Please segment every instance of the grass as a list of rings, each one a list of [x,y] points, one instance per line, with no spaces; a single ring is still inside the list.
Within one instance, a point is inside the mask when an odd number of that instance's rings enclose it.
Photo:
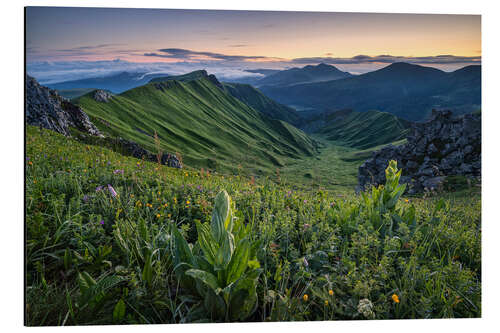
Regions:
[[[253,239],[261,244],[256,254],[261,270],[256,290],[257,306],[244,321],[328,320],[418,318],[464,318],[481,316],[481,209],[480,190],[475,187],[423,197],[395,198],[390,187],[377,189],[363,197],[344,190],[294,186],[293,180],[283,173],[279,183],[275,177],[251,179],[243,172],[215,174],[196,169],[174,169],[120,155],[103,147],[88,146],[50,131],[27,126],[26,160],[26,325],[57,325],[212,322],[216,320],[205,310],[204,300],[181,284],[174,271],[177,256],[171,234],[176,230],[191,244],[195,244],[199,237],[195,224],[211,222],[216,194],[225,189],[234,201],[235,216],[247,226]],[[337,176],[349,180],[354,176],[345,170],[354,164],[341,158],[357,150],[331,145],[324,148],[319,160],[310,159],[289,172],[299,175],[318,160],[317,173],[326,178],[334,164],[338,164]],[[381,193],[383,200],[373,200]]]
[[[114,97],[107,103],[97,102],[88,94],[75,100],[102,131],[112,137],[120,136],[138,143],[150,151],[155,152],[154,133],[158,134],[162,150],[172,153],[179,152],[186,164],[199,168],[208,168],[219,172],[236,171],[238,164],[258,175],[270,174],[276,168],[284,165],[285,161],[297,159],[314,154],[317,144],[301,131],[282,121],[269,118],[260,112],[253,109],[219,88],[209,77],[202,77],[197,79],[184,82],[180,81],[168,81],[152,83],[132,89]]]
[[[407,134],[407,123],[393,115],[385,112],[373,111],[361,112],[347,111],[349,112],[341,111],[341,114],[335,113],[330,114],[325,126],[321,128],[320,133],[324,135],[328,140],[333,141],[340,145],[343,145],[360,149],[366,149],[383,144],[404,139]]]

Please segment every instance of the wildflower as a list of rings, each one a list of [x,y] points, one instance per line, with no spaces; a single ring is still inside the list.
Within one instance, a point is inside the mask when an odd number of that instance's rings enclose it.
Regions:
[[[308,294],[304,294],[303,296],[303,300],[306,302],[307,302],[309,297],[308,298]]]
[[[328,292],[330,296],[333,296],[334,292],[333,294],[333,290],[330,289]]]
[[[113,187],[109,184],[107,186],[108,188],[108,190],[114,198],[115,196],[116,198],[117,194]]]
[[[408,199],[404,199],[405,202],[408,203],[409,203],[409,200]]]
[[[89,199],[88,195],[84,195],[83,197],[83,201],[86,203],[87,203]]]
[[[329,304],[328,300],[325,300],[324,304],[326,305],[324,306],[328,306]]]
[[[372,318],[374,317],[373,308],[373,304],[370,300],[365,298],[360,300],[357,307],[358,313],[363,314],[364,317],[368,318]]]
[[[187,199],[186,204],[189,205],[190,203],[189,199],[188,201]]]
[[[102,186],[97,186],[95,190],[97,192],[101,191],[103,188]]]
[[[304,257],[303,261],[305,266],[308,267],[309,264],[308,263],[307,259]]]
[[[104,225],[104,220],[101,220],[100,223],[100,225]]]
[[[114,170],[113,173],[116,174],[124,174],[124,170],[122,169],[116,169],[118,170]]]
[[[305,231],[306,230],[311,226],[311,225],[306,223],[306,224],[303,225]]]
[[[170,212],[167,216],[168,216],[169,219],[171,216]]]
[[[33,165],[32,161],[29,161],[28,163],[30,166]]]
[[[188,173],[185,173],[186,178],[188,175]]]
[[[157,218],[160,218],[161,216],[162,215],[158,213],[157,216]]]
[[[391,297],[394,303],[398,303],[400,302],[399,298],[397,294],[393,294],[392,297]]]
[[[332,207],[336,204],[333,202],[332,202],[330,203],[330,207]]]
[[[304,199],[303,203],[306,204],[307,202],[308,201]]]

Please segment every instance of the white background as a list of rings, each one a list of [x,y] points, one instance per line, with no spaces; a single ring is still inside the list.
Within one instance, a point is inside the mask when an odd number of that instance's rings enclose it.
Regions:
[[[500,296],[499,292],[500,276],[499,244],[500,204],[496,202],[500,197],[497,192],[500,187],[497,171],[499,167],[500,125],[500,109],[498,101],[500,97],[499,44],[500,18],[498,1],[420,0],[416,1],[386,0],[367,0],[331,1],[309,0],[305,1],[285,0],[276,1],[256,0],[243,2],[216,0],[205,1],[185,0],[179,2],[143,0],[111,1],[107,0],[95,1],[3,1],[0,11],[1,37],[0,86],[1,151],[0,164],[0,244],[1,248],[0,273],[1,280],[0,305],[0,326],[7,332],[20,330],[65,331],[116,331],[131,332],[135,330],[180,332],[204,330],[204,332],[235,331],[239,333],[259,331],[322,332],[417,332],[426,331],[431,332],[446,331],[461,332],[498,331],[500,324]],[[365,321],[278,323],[212,324],[75,327],[69,328],[47,328],[31,329],[23,327],[23,178],[24,135],[23,128],[24,40],[24,26],[23,7],[28,5],[47,6],[70,6],[216,9],[320,11],[467,14],[482,14],[483,98],[482,108],[483,126],[483,176],[482,218],[483,224],[483,285],[482,319]]]

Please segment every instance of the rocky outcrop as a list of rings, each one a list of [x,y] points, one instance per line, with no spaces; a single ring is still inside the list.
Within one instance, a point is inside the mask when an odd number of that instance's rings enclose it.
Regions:
[[[112,94],[104,90],[98,89],[93,92],[93,98],[98,102],[102,102],[107,103],[113,96]]]
[[[150,161],[157,162],[158,159],[156,155],[151,153],[136,143],[132,141],[127,140],[123,138],[118,138],[116,144],[120,146],[125,154],[132,156],[139,159],[144,159]],[[176,156],[168,153],[163,153],[161,159],[161,164],[166,165],[170,167],[177,168],[182,168],[182,164]]]
[[[40,85],[33,77],[27,76],[26,81],[26,120],[28,124],[41,127],[55,131],[70,137],[69,127],[73,127],[83,132],[96,136],[102,136],[100,132],[90,120],[87,114],[79,107],[73,104],[66,99],[59,95],[56,91]]]
[[[399,168],[403,169],[400,182],[409,184],[409,193],[422,192],[425,188],[432,189],[438,189],[448,175],[461,175],[471,177],[481,176],[481,113],[452,117],[451,111],[437,111],[433,110],[431,119],[425,123],[413,123],[408,136],[406,144],[399,146],[390,145],[374,152],[371,158],[367,160],[359,167],[358,174],[359,191],[371,185],[385,184],[385,171],[389,160],[397,160]]]

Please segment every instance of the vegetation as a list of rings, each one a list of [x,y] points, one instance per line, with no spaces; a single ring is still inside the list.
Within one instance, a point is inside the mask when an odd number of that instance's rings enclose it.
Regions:
[[[249,321],[480,317],[481,313],[481,219],[480,192],[474,187],[460,187],[460,191],[434,194],[424,197],[405,197],[398,181],[402,171],[392,162],[387,169],[387,184],[358,195],[333,187],[329,190],[318,187],[294,185],[303,180],[286,181],[287,174],[254,178],[243,167],[232,172],[208,172],[201,169],[174,169],[124,156],[102,147],[86,145],[47,130],[27,126],[26,153],[26,325],[60,325],[126,323],[171,323],[229,321]],[[156,128],[159,137],[172,130],[168,117],[184,118],[196,125],[194,109],[176,103],[175,94],[188,93],[198,97],[197,90],[204,90],[224,112],[229,128],[235,127],[237,116],[260,120],[249,107],[247,113],[230,116],[226,102],[240,103],[213,90],[202,80],[175,85],[160,93],[151,85],[132,90],[107,103],[99,103],[82,97],[81,102],[93,117],[105,117],[145,145],[155,145],[138,135],[127,120],[131,119],[152,134]],[[353,163],[340,158],[357,152],[354,148],[325,146],[337,153],[331,158],[340,163]],[[261,135],[283,153],[289,148],[272,140],[272,136],[284,135],[265,127]],[[199,114],[211,114],[201,97],[196,107]],[[165,126],[149,127],[161,116]],[[174,151],[175,142],[164,143],[166,151]],[[133,101],[139,96],[145,96],[143,107]],[[163,113],[153,107],[153,102],[165,105]],[[199,152],[193,151],[187,159],[193,161]],[[322,161],[324,168],[334,161]],[[230,152],[239,152],[235,144]],[[319,172],[312,170],[312,180]],[[152,116],[147,123],[144,114]],[[222,131],[215,138],[227,135]]]
[[[161,140],[161,149],[166,152],[181,152],[185,163],[193,167],[214,169],[218,171],[236,172],[238,164],[258,175],[274,172],[275,168],[283,166],[285,161],[297,159],[315,154],[317,143],[300,130],[282,121],[270,118],[243,103],[220,88],[214,76],[203,77],[192,79],[155,82],[129,90],[112,98],[107,102],[98,102],[90,95],[82,96],[76,100],[101,131],[112,137],[120,136],[136,142],[150,151],[155,152],[154,132]]]
[[[376,111],[356,112],[349,110],[344,111],[340,111],[329,114],[326,120],[326,125],[321,128],[319,132],[327,139],[335,142],[340,145],[363,149],[371,148],[383,144],[385,144],[404,139],[408,131],[409,123],[388,113]]]

